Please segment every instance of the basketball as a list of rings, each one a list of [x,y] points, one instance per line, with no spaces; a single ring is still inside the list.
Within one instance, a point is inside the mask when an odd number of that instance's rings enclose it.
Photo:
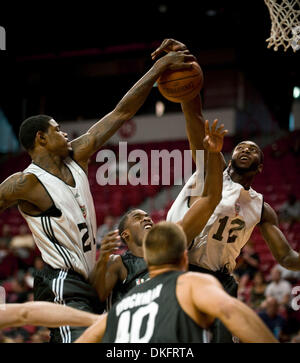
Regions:
[[[193,99],[200,91],[202,87],[203,83],[203,75],[202,70],[198,63],[192,61],[192,68],[183,70],[173,71],[168,70],[164,72],[158,80],[158,88],[161,94],[167,99],[172,102],[179,103]]]

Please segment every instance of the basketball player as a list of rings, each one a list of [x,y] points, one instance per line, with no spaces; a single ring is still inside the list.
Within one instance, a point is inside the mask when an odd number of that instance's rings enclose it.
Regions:
[[[195,58],[183,52],[173,52],[157,61],[149,71],[136,83],[117,105],[115,109],[90,128],[87,133],[69,143],[67,134],[60,130],[60,126],[52,117],[44,115],[33,116],[25,120],[21,125],[19,135],[21,143],[30,155],[32,162],[28,168],[7,178],[0,186],[0,212],[12,205],[17,204],[22,215],[27,222],[46,265],[45,269],[36,276],[34,288],[35,300],[50,301],[75,307],[81,310],[93,312],[102,312],[95,309],[99,303],[97,295],[88,282],[89,276],[95,264],[96,247],[95,243],[96,223],[95,209],[89,187],[87,175],[89,158],[120,128],[125,121],[133,117],[144,102],[157,78],[167,69],[191,68],[189,62]],[[67,342],[72,341],[82,333],[82,328],[71,328],[67,327],[51,330],[51,342]]]
[[[300,258],[298,253],[291,248],[285,237],[279,228],[278,219],[274,210],[268,204],[263,201],[263,196],[252,189],[251,185],[256,175],[262,172],[263,166],[263,154],[258,145],[251,141],[243,141],[236,146],[228,166],[224,171],[222,199],[202,232],[194,239],[189,247],[190,270],[194,270],[214,274],[224,286],[225,290],[233,296],[237,296],[237,285],[234,279],[230,274],[234,269],[236,264],[236,259],[239,255],[241,250],[249,239],[255,226],[258,225],[262,235],[269,247],[275,259],[284,267],[291,270],[300,270]],[[203,150],[204,121],[202,113],[202,107],[200,94],[194,100],[182,104],[182,109],[185,115],[187,134],[194,159],[197,150]],[[175,222],[181,219],[193,204],[196,197],[186,197],[186,191],[193,185],[195,175],[193,175],[178,196],[168,213],[167,220]],[[185,45],[173,39],[166,39],[156,51],[151,54],[154,60],[161,52],[175,50],[187,50]],[[218,330],[220,334],[218,341],[230,341],[232,336],[224,331]],[[226,164],[224,159],[224,169]]]
[[[86,327],[92,325],[99,319],[99,315],[94,314],[78,310],[67,306],[54,304],[49,302],[27,302],[22,304],[6,304],[4,309],[2,309],[0,304],[0,329],[4,329],[10,327],[20,327],[26,325],[53,327],[57,327],[67,325],[71,326]]]
[[[226,293],[216,278],[207,274],[188,272],[187,241],[186,235],[179,225],[169,222],[160,222],[151,229],[145,237],[143,244],[144,256],[148,266],[151,279],[138,286],[134,287],[120,302],[116,303],[107,315],[86,330],[76,342],[131,343],[195,343],[208,342],[207,331],[216,317],[220,319],[234,335],[238,336],[242,342],[254,342],[269,343],[277,341],[255,312],[237,299]]]
[[[144,236],[153,226],[153,222],[147,213],[137,208],[126,213],[122,218],[119,224],[119,230],[109,233],[102,242],[98,261],[93,274],[93,285],[98,292],[99,297],[101,301],[105,301],[111,293],[107,308],[109,309],[116,301],[121,299],[132,287],[143,282],[149,277],[147,267],[143,257],[143,252],[142,243]],[[208,170],[205,181],[204,190],[202,196],[198,198],[194,205],[179,223],[183,228],[187,236],[188,241],[191,241],[202,229],[208,220],[215,207],[219,202],[221,197],[222,183],[222,157],[220,153],[223,145],[223,139],[228,130],[223,130],[223,124],[217,129],[217,120],[215,120],[210,130],[208,121],[206,121],[205,130],[204,146],[208,153]],[[119,247],[118,237],[118,233],[123,241],[128,246],[128,250],[123,256],[112,254],[115,248]]]

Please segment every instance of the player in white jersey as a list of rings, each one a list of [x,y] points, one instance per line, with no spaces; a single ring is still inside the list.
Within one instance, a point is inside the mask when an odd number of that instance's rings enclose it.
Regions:
[[[89,275],[94,268],[96,247],[95,243],[96,221],[94,206],[89,187],[87,175],[89,158],[120,128],[125,121],[131,119],[142,105],[150,92],[155,82],[166,69],[175,69],[190,68],[194,57],[186,52],[173,52],[158,60],[152,67],[131,89],[117,105],[115,109],[90,128],[85,134],[69,143],[67,134],[61,131],[58,124],[52,117],[44,115],[33,116],[27,119],[22,123],[19,134],[20,142],[29,154],[33,163],[25,170],[9,177],[0,186],[0,212],[16,203],[27,222],[46,265],[45,270],[35,277],[34,292],[36,300],[53,301],[60,304],[65,304],[83,310],[94,312],[99,301],[95,292],[88,282]],[[67,327],[63,327],[58,330],[52,330],[51,341],[56,342],[66,342],[73,341],[81,333],[83,329],[71,329]]]
[[[227,292],[236,297],[237,291],[237,285],[230,273],[235,269],[235,260],[239,255],[242,248],[247,242],[255,226],[259,226],[261,233],[276,260],[284,267],[291,270],[300,270],[300,258],[298,253],[291,248],[285,237],[279,228],[278,219],[274,210],[268,204],[263,201],[263,196],[252,189],[251,185],[255,176],[263,170],[263,154],[258,145],[251,141],[243,141],[236,146],[228,166],[224,172],[222,199],[220,203],[199,236],[195,238],[189,248],[190,269],[213,274],[218,277]],[[196,160],[196,150],[203,150],[204,120],[202,113],[202,107],[200,94],[194,99],[181,105],[185,116],[187,133],[194,160]],[[193,175],[175,201],[168,213],[167,220],[175,222],[181,219],[191,205],[197,200],[197,196],[190,197],[186,190],[194,185]],[[163,52],[188,50],[185,45],[173,39],[166,39],[156,51],[152,53],[153,60]],[[221,335],[219,341],[232,340],[227,334],[227,338]],[[224,169],[226,164],[224,159]]]

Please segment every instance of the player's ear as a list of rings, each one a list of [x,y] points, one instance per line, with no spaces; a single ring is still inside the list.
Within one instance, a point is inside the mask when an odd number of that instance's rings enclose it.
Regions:
[[[124,230],[121,234],[122,239],[127,243],[129,237],[129,233],[128,230]]]
[[[187,271],[188,269],[188,252],[186,249],[183,253],[181,263],[184,270]]]
[[[263,169],[263,164],[259,164],[258,168],[258,172],[261,173]]]
[[[43,131],[38,131],[35,138],[35,143],[38,145],[45,146],[47,142],[45,134]]]

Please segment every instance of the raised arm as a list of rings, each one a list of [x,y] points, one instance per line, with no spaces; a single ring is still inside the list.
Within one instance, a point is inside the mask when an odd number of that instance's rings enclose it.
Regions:
[[[228,130],[223,130],[223,124],[217,129],[217,120],[215,120],[210,130],[208,120],[205,124],[205,137],[203,143],[204,147],[208,152],[207,172],[205,178],[204,188],[201,196],[197,197],[193,197],[193,202],[191,207],[182,220],[178,222],[186,233],[188,244],[190,244],[195,237],[201,232],[214,210],[221,200],[223,181],[223,168],[222,157],[220,152],[223,145],[223,139]]]
[[[18,327],[26,325],[35,325],[44,326],[52,328],[66,325],[75,326],[89,326],[95,323],[99,317],[98,315],[82,311],[69,307],[47,302],[29,302],[22,304],[6,304],[4,310],[0,310],[0,330],[9,327]]]
[[[290,270],[300,271],[300,257],[298,253],[292,249],[284,235],[279,228],[278,218],[274,210],[266,203],[264,203],[262,219],[259,225],[259,228],[262,235],[275,259],[284,267]]]
[[[191,68],[191,62],[195,60],[194,57],[186,52],[172,52],[157,61],[153,66],[129,91],[116,106],[114,110],[105,116],[88,130],[87,133],[72,141],[73,157],[80,165],[86,168],[88,160],[122,125],[127,120],[131,119],[136,113],[145,101],[153,86],[153,85],[163,72],[167,69],[173,70]]]
[[[190,146],[192,153],[193,159],[196,163],[196,150],[205,150],[205,169],[207,164],[207,152],[204,147],[203,142],[205,135],[205,120],[202,111],[202,103],[201,99],[200,94],[193,99],[189,101],[182,103],[181,105],[186,121],[186,130]],[[162,43],[152,54],[152,59],[156,59],[160,54],[164,52],[179,51],[188,51],[186,45],[176,40],[172,39],[165,39]],[[223,168],[225,167],[226,163],[223,157]]]
[[[278,342],[267,327],[253,310],[237,299],[232,297],[226,293],[218,281],[212,276],[193,274],[190,279],[192,302],[200,313],[205,313],[212,317],[219,318],[230,331],[233,335],[238,337],[243,343],[274,343]]]

